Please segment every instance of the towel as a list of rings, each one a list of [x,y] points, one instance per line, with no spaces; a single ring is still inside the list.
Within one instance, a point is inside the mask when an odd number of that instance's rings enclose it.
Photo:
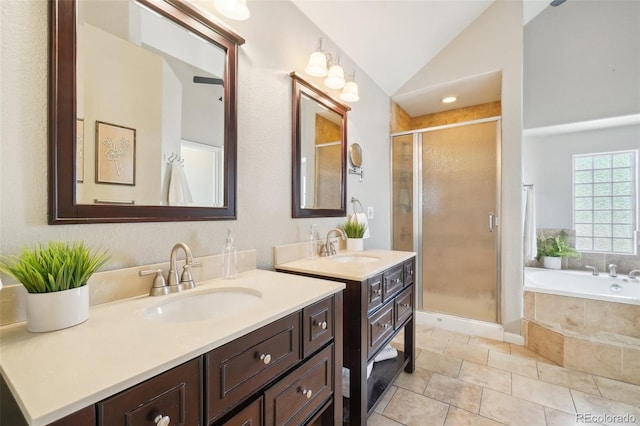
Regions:
[[[535,211],[535,196],[533,187],[525,187],[523,190],[523,209],[524,213],[523,220],[524,261],[533,260],[537,255],[537,241],[536,234]]]
[[[396,358],[398,355],[397,349],[395,348],[389,344],[374,358],[374,362],[378,362],[390,359]]]
[[[174,161],[171,165],[171,171],[168,195],[168,201],[169,205],[185,206],[191,204],[193,201],[192,197],[184,171],[180,163]]]
[[[355,213],[351,215],[350,214],[349,221],[352,222],[363,224],[367,227],[363,236],[363,240],[370,237],[370,233],[369,228],[367,217],[365,213]]]
[[[342,369],[342,390],[343,396],[349,398],[350,392],[349,390],[350,386],[350,370],[344,366]],[[373,361],[367,365],[367,379],[370,377],[373,367],[374,362]]]

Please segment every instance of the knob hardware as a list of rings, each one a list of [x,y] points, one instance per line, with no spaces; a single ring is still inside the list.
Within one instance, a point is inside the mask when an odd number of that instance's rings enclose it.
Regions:
[[[300,392],[308,399],[310,399],[311,398],[313,393],[311,389],[307,389],[301,388]]]
[[[261,354],[260,356],[260,360],[262,360],[265,365],[268,365],[271,361],[271,355],[269,354]]]
[[[321,321],[323,322],[317,322],[316,325],[324,330],[326,330],[328,325],[326,321]]]
[[[169,416],[164,416],[160,414],[158,414],[154,419],[154,423],[158,426],[169,426],[171,420]]]

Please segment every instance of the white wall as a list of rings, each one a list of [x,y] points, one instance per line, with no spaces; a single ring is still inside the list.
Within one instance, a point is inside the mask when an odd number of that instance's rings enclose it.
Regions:
[[[520,333],[520,322],[522,306],[522,244],[521,205],[522,86],[522,2],[497,0],[481,16],[398,91],[395,95],[490,72],[502,70],[502,150],[501,154],[502,172],[501,180],[502,192],[502,203],[500,215],[501,236],[502,320],[506,331]]]
[[[105,269],[167,261],[172,246],[180,240],[189,244],[195,256],[221,253],[226,227],[233,227],[237,249],[257,249],[259,267],[272,268],[272,246],[306,240],[309,224],[318,223],[320,235],[345,220],[340,218],[291,219],[291,82],[288,74],[292,71],[302,72],[309,55],[323,34],[288,1],[248,2],[253,16],[246,22],[228,24],[248,40],[239,53],[238,120],[238,221],[123,224],[47,225],[47,131],[48,25],[46,0],[28,1],[0,0],[0,55],[2,59],[0,151],[0,255],[16,253],[23,246],[55,239],[82,240],[93,246],[108,249],[113,256]],[[348,142],[359,142],[363,146],[365,178],[361,184],[355,176],[348,176],[348,196],[355,195],[367,206],[375,207],[375,218],[371,223],[372,238],[366,241],[366,248],[390,248],[389,191],[389,98],[361,70],[357,71],[362,100],[353,106],[348,119]],[[341,63],[352,70],[353,65],[347,56],[341,55]],[[325,48],[335,51],[339,50],[325,37]]]

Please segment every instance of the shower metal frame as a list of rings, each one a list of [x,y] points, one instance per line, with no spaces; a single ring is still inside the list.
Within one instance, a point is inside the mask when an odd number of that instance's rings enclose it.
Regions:
[[[420,284],[415,286],[417,309],[423,310],[422,254],[421,244],[422,240],[422,192],[423,188],[422,181],[423,168],[422,159],[422,133],[495,121],[496,125],[496,210],[494,218],[494,232],[496,232],[496,324],[502,324],[502,267],[501,257],[502,235],[501,231],[502,205],[501,189],[502,185],[502,116],[485,118],[394,133],[390,134],[390,162],[389,173],[391,185],[390,198],[390,217],[393,222],[393,201],[394,197],[393,176],[393,138],[397,136],[412,135],[413,169],[412,211],[413,229],[413,251],[417,253],[416,260],[416,271],[415,276],[416,282]],[[390,241],[394,242],[394,227],[390,225]]]

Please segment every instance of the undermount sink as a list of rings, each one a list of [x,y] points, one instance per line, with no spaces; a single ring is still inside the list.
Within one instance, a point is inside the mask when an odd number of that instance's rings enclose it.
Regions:
[[[221,288],[185,294],[153,305],[143,311],[143,318],[154,321],[169,322],[185,322],[209,320],[224,317],[244,311],[258,303],[262,299],[262,295],[259,291],[247,288],[237,287]]]
[[[330,260],[341,263],[367,263],[379,261],[381,258],[372,256],[364,255],[339,255],[330,258]]]

